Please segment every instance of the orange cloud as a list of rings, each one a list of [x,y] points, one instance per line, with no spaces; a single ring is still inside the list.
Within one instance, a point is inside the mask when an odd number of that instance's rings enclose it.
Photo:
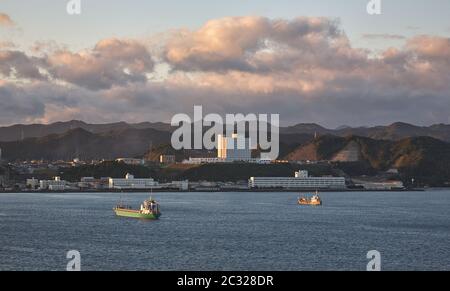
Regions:
[[[450,38],[446,38],[433,36],[422,35],[424,36],[419,36],[409,40],[407,45],[408,49],[416,52],[422,56],[429,57],[436,57],[450,59]]]
[[[15,25],[14,21],[10,18],[10,16],[4,13],[0,13],[0,26],[11,27],[15,26]]]
[[[312,54],[317,52],[311,50],[323,46],[323,49],[329,49],[333,42],[340,42],[345,36],[339,31],[336,21],[325,18],[309,18],[303,17],[292,20],[272,20],[267,17],[229,17],[210,21],[196,31],[181,31],[173,36],[166,46],[164,54],[165,60],[178,69],[190,71],[199,70],[244,70],[248,71],[261,70],[270,65],[273,70],[273,62],[268,64],[264,61],[278,58],[282,55],[290,54],[301,51]]]

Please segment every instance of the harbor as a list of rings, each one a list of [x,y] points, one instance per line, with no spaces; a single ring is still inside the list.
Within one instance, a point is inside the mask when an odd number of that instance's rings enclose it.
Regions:
[[[383,270],[449,270],[450,262],[445,254],[450,240],[449,190],[419,192],[398,192],[394,193],[374,192],[369,195],[359,192],[319,192],[324,204],[319,207],[302,207],[297,204],[299,193],[270,192],[258,193],[172,193],[153,193],[153,198],[160,203],[162,215],[159,220],[147,220],[117,217],[112,209],[121,199],[126,205],[138,206],[149,197],[149,193],[29,193],[22,195],[0,193],[0,228],[2,232],[0,239],[0,270],[65,270],[67,262],[65,255],[68,249],[81,250],[83,270],[194,270],[198,271],[277,270],[281,271],[300,270],[348,270],[365,271],[367,263],[366,256],[367,251],[376,248],[383,254]],[[423,204],[424,195],[429,200]]]

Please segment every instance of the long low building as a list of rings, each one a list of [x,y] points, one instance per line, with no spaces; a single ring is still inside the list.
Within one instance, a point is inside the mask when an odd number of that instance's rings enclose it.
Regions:
[[[142,159],[128,158],[118,158],[117,157],[116,162],[122,162],[128,165],[144,165],[145,163],[146,162]]]
[[[109,188],[112,189],[153,189],[158,186],[158,182],[154,181],[154,179],[150,178],[134,178],[134,176],[130,174],[127,174],[125,178],[109,178]]]
[[[365,181],[353,179],[354,184],[357,186],[362,186],[364,189],[369,190],[401,190],[405,189],[404,185],[402,181],[382,181],[378,182],[370,181]]]
[[[283,189],[335,189],[337,190],[346,188],[346,182],[344,177],[310,177],[307,171],[299,171],[301,172],[296,172],[294,177],[251,177],[249,180],[249,188],[258,189],[282,188]]]
[[[40,180],[39,185],[39,190],[61,191],[62,191],[66,190],[66,186],[67,182],[65,180],[61,180],[60,177],[54,177],[54,180]]]

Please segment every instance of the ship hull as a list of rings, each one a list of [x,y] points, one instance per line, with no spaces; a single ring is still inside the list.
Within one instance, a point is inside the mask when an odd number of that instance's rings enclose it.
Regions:
[[[135,218],[140,219],[155,220],[159,219],[159,218],[161,214],[149,213],[151,214],[144,214],[139,211],[135,210],[123,209],[114,209],[115,214],[120,217]]]
[[[321,202],[317,203],[311,202],[300,202],[297,204],[304,206],[322,206],[322,203]]]

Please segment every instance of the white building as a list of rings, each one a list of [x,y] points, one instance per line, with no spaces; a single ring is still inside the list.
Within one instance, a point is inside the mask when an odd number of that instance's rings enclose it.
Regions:
[[[207,157],[195,158],[190,157],[189,160],[185,160],[181,163],[186,164],[208,164],[221,163],[225,163],[226,161],[225,159],[217,158],[211,158]]]
[[[271,188],[294,189],[308,189],[312,190],[317,189],[346,189],[345,178],[343,177],[310,177],[307,171],[299,171],[301,172],[296,172],[294,177],[251,177],[249,180],[249,188]]]
[[[308,171],[302,170],[304,171],[301,171],[295,172],[295,178],[308,178],[309,176],[309,175]]]
[[[38,179],[35,179],[34,177],[30,179],[27,179],[26,182],[26,186],[32,189],[35,189],[39,187],[40,185],[40,183]]]
[[[184,180],[180,181],[172,181],[171,186],[175,188],[177,188],[181,191],[188,191],[189,189],[189,181],[187,180]]]
[[[194,158],[190,157],[189,159],[185,160],[182,161],[183,164],[190,164],[194,165],[207,164],[230,163],[234,161],[220,158],[209,158],[205,157],[199,158]],[[268,160],[264,160],[252,158],[253,159],[241,160],[240,162],[250,163],[255,164],[270,164],[274,161]]]
[[[120,158],[116,159],[116,162],[122,162],[128,165],[144,165],[145,163],[146,162],[142,159],[130,158]]]
[[[109,188],[112,189],[152,189],[156,187],[158,187],[158,182],[154,181],[154,179],[150,178],[136,178],[131,174],[127,174],[125,178],[109,178]]]
[[[227,161],[246,161],[251,160],[251,146],[250,139],[246,138],[242,136],[238,136],[237,134],[233,134],[232,137],[226,137],[222,135],[217,135],[217,142],[218,158],[223,159]]]
[[[60,179],[60,177],[55,177],[54,180],[40,180],[39,184],[39,189],[42,190],[59,191],[63,191],[67,188],[66,187],[67,182],[63,180]]]

